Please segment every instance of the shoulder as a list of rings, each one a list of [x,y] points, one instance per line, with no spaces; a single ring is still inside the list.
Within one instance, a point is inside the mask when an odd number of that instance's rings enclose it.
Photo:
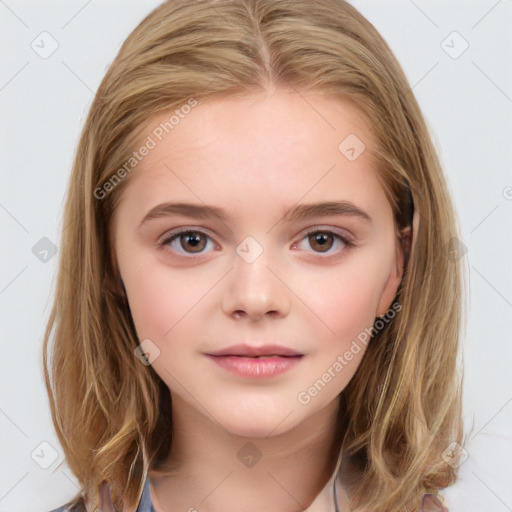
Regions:
[[[448,512],[448,509],[444,505],[437,495],[428,493],[422,495],[419,505],[418,512]]]
[[[68,504],[62,505],[63,506],[57,508],[50,511],[48,512],[87,512],[86,510],[81,503],[76,504],[70,503],[66,503]]]

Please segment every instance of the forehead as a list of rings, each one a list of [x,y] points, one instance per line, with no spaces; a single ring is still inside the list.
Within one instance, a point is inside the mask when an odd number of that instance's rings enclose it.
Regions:
[[[367,157],[375,143],[371,128],[362,111],[349,99],[318,93],[301,93],[295,90],[276,89],[251,95],[215,96],[192,108],[188,105],[191,99],[184,101],[182,106],[153,116],[138,131],[138,146],[149,136],[154,140],[156,147],[145,159],[145,165],[141,166],[143,171],[157,162],[160,157],[165,157],[167,151],[181,157],[186,153],[192,158],[190,151],[214,150],[224,145],[231,145],[231,152],[222,156],[227,159],[230,154],[237,156],[240,152],[235,143],[246,143],[242,147],[247,150],[247,145],[257,148],[265,147],[279,154],[298,155],[312,149],[324,150],[329,149],[339,150],[338,146],[349,134],[357,137],[366,147]]]
[[[354,104],[346,100],[320,94],[280,90],[247,96],[217,97],[177,113],[175,109],[153,116],[140,131],[138,137],[139,146],[150,139],[153,147],[130,175],[128,185],[123,192],[127,200],[135,200],[143,207],[148,207],[159,201],[169,200],[169,195],[183,199],[193,199],[212,204],[219,203],[251,207],[253,212],[272,204],[306,201],[346,199],[367,208],[378,199],[382,200],[383,192],[378,181],[372,151],[375,146],[375,139],[365,118]]]

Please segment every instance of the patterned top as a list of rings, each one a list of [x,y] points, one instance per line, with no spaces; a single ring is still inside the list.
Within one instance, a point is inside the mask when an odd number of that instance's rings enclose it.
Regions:
[[[111,496],[110,487],[105,480],[100,486],[99,491],[99,512],[115,512],[112,502]],[[147,477],[144,487],[142,495],[137,508],[136,512],[155,512],[154,508],[153,508],[150,494],[149,479]],[[49,512],[82,512],[81,510],[77,511],[73,508],[68,508],[64,505]]]
[[[449,512],[436,495],[432,494],[424,494],[420,500],[417,512]],[[112,502],[110,488],[106,481],[100,485],[100,495],[99,512],[115,512]],[[142,495],[138,506],[136,512],[156,512],[152,505],[149,483],[149,478],[147,478],[144,487]],[[63,506],[49,512],[76,512],[73,510]],[[336,510],[338,509],[336,505]]]

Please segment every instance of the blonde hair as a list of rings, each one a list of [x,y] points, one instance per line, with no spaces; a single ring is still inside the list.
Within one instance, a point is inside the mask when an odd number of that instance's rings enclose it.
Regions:
[[[76,152],[65,206],[56,292],[43,343],[44,376],[54,425],[69,466],[83,489],[71,503],[93,511],[98,507],[98,487],[103,480],[109,481],[116,509],[139,500],[149,469],[157,466],[168,455],[171,441],[171,398],[169,390],[150,365],[143,365],[133,354],[139,343],[116,265],[110,224],[129,174],[109,188],[104,186],[131,157],[138,134],[156,113],[223,95],[250,94],[273,84],[302,91],[315,91],[352,101],[367,118],[378,142],[377,159],[382,183],[394,213],[397,230],[410,226],[413,212],[416,227],[412,244],[404,242],[406,269],[394,302],[401,303],[392,322],[373,336],[358,370],[339,398],[343,461],[339,475],[346,484],[354,511],[415,511],[421,495],[454,484],[457,472],[442,454],[454,442],[463,445],[462,395],[462,367],[457,366],[462,323],[463,260],[449,250],[461,236],[443,173],[422,114],[400,66],[380,34],[355,8],[342,0],[169,0],[150,13],[127,38],[100,85],[89,112]]]

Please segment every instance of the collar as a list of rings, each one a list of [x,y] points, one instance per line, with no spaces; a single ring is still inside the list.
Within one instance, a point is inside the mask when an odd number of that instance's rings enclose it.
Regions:
[[[334,472],[329,480],[308,508],[306,512],[338,512],[336,503],[340,496],[344,494],[337,477],[342,458],[340,453]],[[149,482],[149,476],[147,476],[141,498],[138,506],[136,512],[155,512],[155,511],[152,505]]]
[[[138,506],[136,512],[155,512],[152,503],[150,493],[149,480],[149,476],[147,476],[144,487],[142,495]]]

